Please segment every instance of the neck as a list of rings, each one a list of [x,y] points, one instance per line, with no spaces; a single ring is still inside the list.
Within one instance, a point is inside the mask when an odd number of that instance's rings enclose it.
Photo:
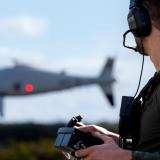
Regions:
[[[150,57],[156,69],[156,71],[160,71],[160,55],[157,54],[157,56],[153,56],[151,55]],[[160,54],[160,49],[159,52]],[[158,52],[157,51],[157,53],[158,53]]]

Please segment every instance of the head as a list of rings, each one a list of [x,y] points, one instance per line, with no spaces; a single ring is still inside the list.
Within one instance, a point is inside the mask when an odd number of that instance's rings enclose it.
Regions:
[[[153,50],[153,46],[155,49],[156,45],[153,44],[156,43],[159,41],[160,41],[160,0],[131,0],[130,9],[130,11],[128,15],[128,21],[130,29],[132,29],[132,33],[134,34],[137,44],[137,48],[140,53],[147,53],[148,55],[152,54]]]

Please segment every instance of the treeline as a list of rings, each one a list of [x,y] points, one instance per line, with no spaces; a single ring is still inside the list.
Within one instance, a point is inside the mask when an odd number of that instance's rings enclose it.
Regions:
[[[45,138],[52,138],[52,139],[56,137],[57,129],[66,125],[62,123],[52,124],[54,125],[50,125],[34,124],[30,123],[28,124],[0,124],[0,141],[1,143],[5,141],[5,142],[9,140],[9,141],[14,139],[16,141],[36,141]]]
[[[33,124],[29,123],[31,124],[0,124],[0,160],[65,160],[65,158],[60,151],[59,151],[54,147],[54,143],[57,133],[58,128],[63,127],[66,125],[62,123],[61,123],[50,125]],[[100,125],[112,131],[117,132],[117,124],[112,124],[102,123],[98,125]]]
[[[56,138],[58,128],[63,127],[66,125],[63,123],[59,123],[50,125],[34,124],[30,123],[28,124],[0,124],[0,141],[1,143],[8,140],[12,140],[14,139],[16,141],[35,141],[46,138],[50,138],[55,139],[55,136]],[[100,123],[99,125],[104,127],[112,131],[117,132],[117,124]]]
[[[34,124],[30,123],[28,124],[0,124],[0,160],[63,160],[65,159],[61,152],[58,151],[54,146],[54,142],[58,128],[62,127],[66,124],[61,123],[50,125]]]

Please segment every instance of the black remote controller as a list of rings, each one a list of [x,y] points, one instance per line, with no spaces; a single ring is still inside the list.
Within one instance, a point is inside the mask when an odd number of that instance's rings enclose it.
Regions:
[[[99,145],[105,143],[100,139],[95,137],[87,133],[81,131],[75,128],[73,128],[73,126],[77,126],[77,122],[79,122],[83,119],[82,118],[81,116],[76,116],[78,117],[73,117],[69,122],[67,126],[67,127],[60,128],[57,133],[57,137],[54,146],[59,149],[66,152],[72,153],[73,156],[74,154],[74,152],[80,149],[86,148],[95,145]]]

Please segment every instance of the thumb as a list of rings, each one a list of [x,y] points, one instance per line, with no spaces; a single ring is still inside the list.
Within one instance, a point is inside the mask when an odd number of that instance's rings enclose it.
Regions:
[[[106,135],[96,131],[97,132],[93,132],[92,135],[104,141],[105,142],[107,142],[112,138]]]

